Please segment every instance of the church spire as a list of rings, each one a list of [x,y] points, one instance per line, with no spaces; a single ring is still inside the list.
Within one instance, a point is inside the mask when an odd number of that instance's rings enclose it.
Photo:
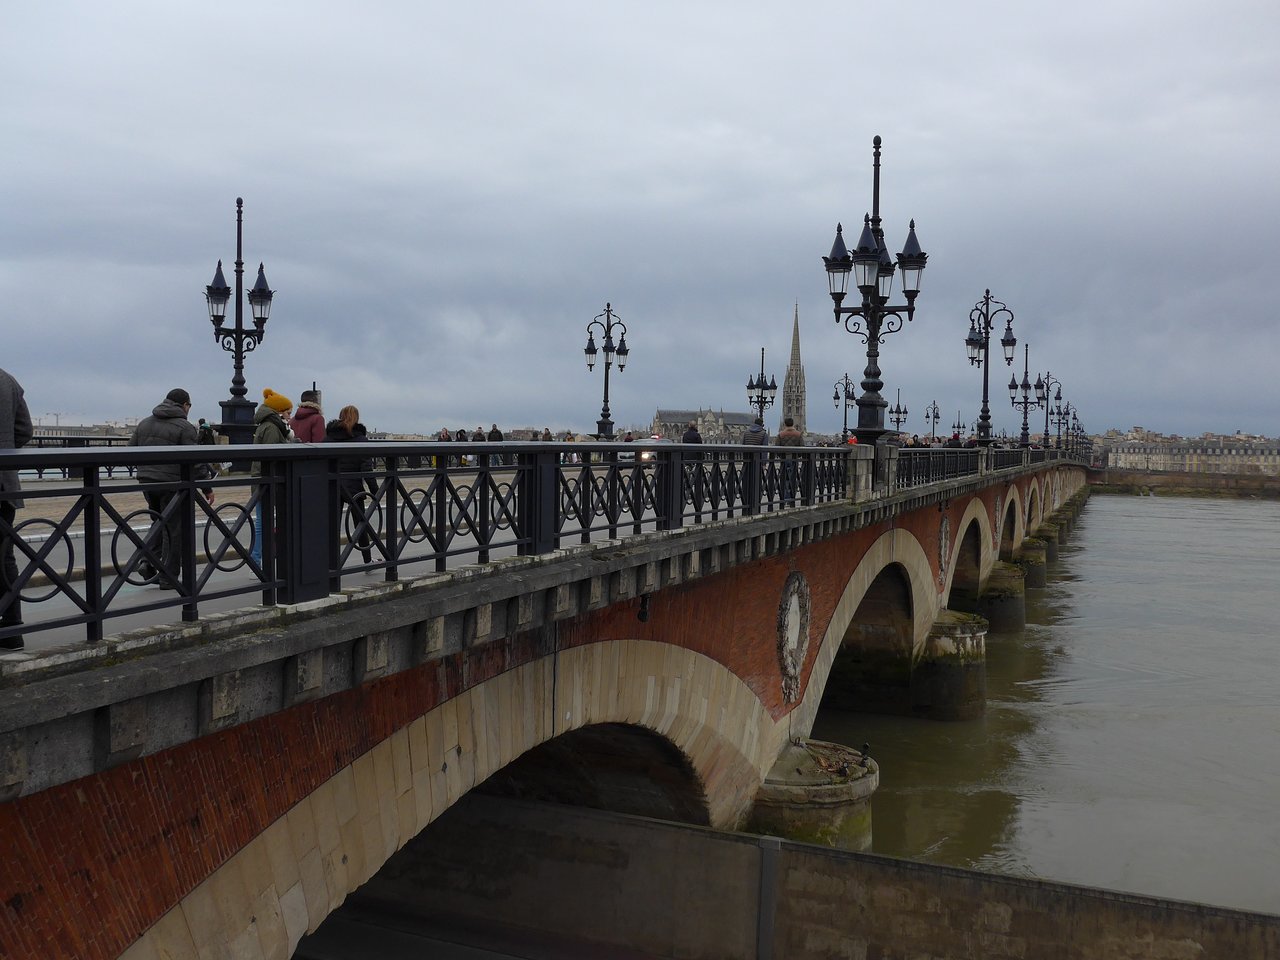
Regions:
[[[781,420],[791,416],[795,425],[802,433],[806,432],[806,397],[804,373],[801,357],[798,318],[798,301],[794,308],[792,338],[790,358],[783,384]],[[779,431],[782,425],[780,420]]]

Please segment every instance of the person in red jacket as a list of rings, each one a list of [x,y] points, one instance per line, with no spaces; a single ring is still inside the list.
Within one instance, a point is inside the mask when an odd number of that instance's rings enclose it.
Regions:
[[[299,442],[310,443],[319,443],[325,441],[326,425],[316,390],[304,390],[296,411],[289,422],[289,427]]]

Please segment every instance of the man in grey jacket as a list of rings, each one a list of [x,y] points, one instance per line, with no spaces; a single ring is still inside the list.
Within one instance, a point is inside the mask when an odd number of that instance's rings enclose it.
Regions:
[[[160,517],[161,557],[162,570],[156,584],[162,589],[178,589],[189,558],[182,522],[181,503],[171,503],[185,491],[171,489],[143,490],[148,507]],[[148,416],[139,422],[130,440],[130,446],[175,445],[198,445],[198,430],[187,418],[191,405],[191,397],[185,389],[173,388]],[[173,484],[181,479],[179,464],[151,464],[138,467],[138,480],[144,484]],[[195,480],[207,480],[213,475],[208,464],[198,464],[192,473]],[[213,488],[205,487],[202,492],[210,504],[214,501]],[[144,564],[143,573],[149,574],[148,565]],[[164,512],[172,505],[168,515]]]
[[[0,628],[17,626],[22,623],[21,602],[18,596],[8,597],[10,586],[18,576],[13,544],[13,526],[17,508],[23,506],[23,499],[17,495],[21,489],[18,472],[13,470],[0,471],[0,538],[2,554],[0,558]],[[22,388],[15,378],[0,367],[0,449],[15,449],[26,445],[33,436],[32,424]],[[23,649],[24,643],[21,634],[0,638],[0,649]]]

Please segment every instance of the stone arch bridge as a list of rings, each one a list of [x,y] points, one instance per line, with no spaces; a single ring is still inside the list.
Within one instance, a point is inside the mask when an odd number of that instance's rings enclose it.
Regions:
[[[996,469],[984,452],[975,473],[905,486],[870,481],[837,500],[474,565],[424,577],[364,587],[277,612],[243,611],[174,629],[140,653],[121,646],[83,662],[53,657],[8,669],[0,715],[0,832],[0,955],[19,957],[290,957],[297,943],[407,842],[468,791],[493,789],[727,828],[741,825],[768,771],[787,742],[807,735],[824,695],[869,708],[948,718],[982,710],[984,622],[971,612],[1006,617],[1023,573],[1010,565],[1035,533],[1040,551],[1085,486],[1084,469],[1072,461],[1019,459]]]

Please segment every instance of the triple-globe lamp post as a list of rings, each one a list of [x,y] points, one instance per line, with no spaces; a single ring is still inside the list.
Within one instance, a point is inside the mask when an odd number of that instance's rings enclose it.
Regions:
[[[936,439],[936,426],[940,422],[941,416],[939,407],[936,400],[931,402],[925,411],[925,418],[926,422],[930,427],[930,438],[931,442]]]
[[[604,441],[612,440],[614,436],[614,424],[611,418],[609,404],[609,379],[611,367],[616,363],[620,372],[625,369],[629,352],[625,338],[627,329],[623,321],[612,312],[611,303],[607,302],[605,310],[593,318],[586,326],[588,340],[584,352],[589,372],[593,369],[599,352],[594,337],[594,332],[598,329],[602,335],[604,366],[603,400],[600,418],[597,422],[597,439]],[[614,330],[619,331],[619,338],[615,346]]]
[[[881,137],[873,138],[873,183],[872,212],[865,216],[863,230],[852,253],[846,247],[840,224],[829,256],[824,257],[836,322],[843,321],[848,332],[860,337],[867,347],[862,392],[857,398],[858,426],[855,432],[860,443],[875,443],[886,431],[884,424],[887,402],[880,393],[883,386],[879,364],[879,346],[887,335],[901,329],[904,323],[911,320],[927,256],[920,248],[912,219],[903,251],[896,256],[902,273],[901,290],[906,304],[890,305],[895,265],[886,248],[879,210]],[[851,273],[862,301],[857,306],[843,306]]]
[[[260,264],[255,284],[247,295],[253,317],[253,329],[244,326],[243,313],[242,198],[236,198],[236,242],[234,328],[225,326],[226,312],[231,293],[222,271],[222,260],[218,261],[213,281],[206,288],[206,299],[215,337],[224,350],[233,354],[234,366],[229,399],[220,402],[223,412],[221,431],[234,444],[251,444],[254,430],[253,417],[257,405],[246,398],[247,390],[243,371],[245,355],[255,349],[263,340],[274,293],[267,284],[263,264]]]
[[[900,391],[898,387],[896,394],[896,401],[894,406],[888,409],[889,418],[893,423],[896,430],[900,430],[901,426],[906,420],[908,416],[908,409],[901,404]]]
[[[1011,365],[1017,341],[1013,334],[1011,325],[1014,316],[1004,303],[992,298],[988,288],[972,310],[970,318],[970,330],[964,341],[970,365],[981,366],[983,371],[982,404],[977,426],[977,441],[980,446],[988,446],[992,440],[989,401],[990,338],[993,327],[1002,317],[1007,325],[1000,342],[1006,364]]]
[[[774,404],[777,388],[776,381],[772,375],[766,380],[764,368],[765,354],[765,348],[761,347],[761,368],[757,379],[754,375],[750,376],[747,385],[748,398],[749,402],[757,411],[758,418],[763,421],[764,410]]]
[[[1054,402],[1061,403],[1061,382],[1054,377],[1050,371],[1046,371],[1042,378],[1038,375],[1036,387],[1038,396],[1044,406],[1045,414],[1044,430],[1042,436],[1043,445],[1046,450],[1049,446],[1049,427],[1051,410]],[[1049,394],[1050,388],[1056,385],[1057,389],[1055,396],[1051,398]]]
[[[1045,389],[1043,381],[1038,376],[1033,388],[1029,378],[1029,344],[1024,344],[1024,374],[1020,385],[1013,375],[1008,386],[1012,407],[1022,410],[1022,425],[1019,446],[1024,448],[1030,446],[1028,416],[1029,408],[1038,408],[1044,401]]]
[[[854,383],[846,372],[840,380],[836,381],[834,385],[833,402],[837,408],[843,407],[842,442],[847,443],[849,434],[848,421],[848,413],[851,408],[856,408],[856,391],[854,387]]]

